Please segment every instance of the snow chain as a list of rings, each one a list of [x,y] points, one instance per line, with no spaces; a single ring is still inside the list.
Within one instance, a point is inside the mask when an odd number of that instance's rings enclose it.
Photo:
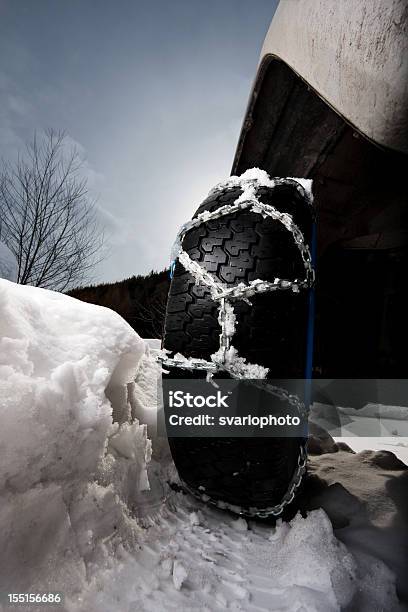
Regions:
[[[219,508],[228,510],[247,517],[267,518],[273,516],[278,517],[283,511],[293,500],[297,490],[301,484],[303,476],[306,470],[307,456],[307,451],[305,445],[301,445],[298,457],[298,466],[294,473],[287,490],[279,504],[272,506],[259,509],[255,507],[244,508],[214,499],[204,493],[199,493],[198,491],[191,488],[181,479],[183,487],[186,490],[196,498]]]
[[[178,234],[173,250],[173,263],[177,259],[195,280],[196,285],[205,285],[210,292],[212,299],[218,303],[218,319],[221,329],[218,351],[211,355],[211,361],[197,358],[187,358],[179,353],[172,357],[168,357],[168,350],[162,349],[157,358],[164,368],[179,368],[189,370],[206,371],[208,380],[217,372],[225,372],[235,379],[261,379],[260,385],[266,390],[297,407],[299,414],[303,417],[307,416],[308,410],[298,397],[290,394],[284,389],[272,385],[265,380],[269,369],[257,364],[248,364],[245,359],[239,356],[232,343],[236,325],[236,318],[233,305],[235,301],[242,300],[251,305],[250,297],[257,294],[273,291],[290,291],[297,293],[302,289],[312,288],[314,281],[314,272],[310,250],[299,227],[294,223],[293,218],[289,213],[282,213],[272,206],[259,201],[255,191],[263,184],[256,178],[242,180],[243,192],[232,204],[225,205],[212,212],[204,211],[182,226]],[[196,262],[192,260],[182,247],[182,243],[187,232],[203,223],[245,210],[258,214],[265,219],[269,217],[281,223],[292,235],[303,261],[305,272],[304,278],[294,280],[275,278],[273,282],[256,279],[247,284],[241,283],[234,287],[227,287]],[[184,487],[195,496],[219,507],[228,508],[245,515],[265,518],[272,515],[277,516],[282,512],[285,506],[291,503],[300,484],[306,468],[307,454],[305,442],[300,447],[297,468],[281,503],[275,506],[261,509],[254,508],[244,509],[215,500],[206,495],[193,490],[183,482]],[[292,185],[311,203],[305,190],[296,179],[273,179],[267,186]]]

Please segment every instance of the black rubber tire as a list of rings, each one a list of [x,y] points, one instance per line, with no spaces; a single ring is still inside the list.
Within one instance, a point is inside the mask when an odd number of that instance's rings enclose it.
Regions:
[[[255,507],[259,509],[279,504],[297,467],[300,446],[305,440],[298,438],[169,438],[173,458],[181,479],[192,490],[199,494],[203,492],[212,499],[246,508]],[[304,278],[305,272],[300,253],[291,235],[280,222],[252,212],[242,211],[200,225],[186,234],[182,246],[189,256],[227,285],[233,286],[259,278],[271,281],[276,277],[289,279]],[[308,308],[308,292],[304,290],[296,294],[290,291],[280,291],[258,295],[251,298],[252,306],[240,301],[234,304],[238,325],[232,342],[239,354],[250,362],[270,368],[269,378],[303,378],[305,370]],[[193,278],[177,260],[169,292],[165,324],[164,347],[175,353],[207,359],[219,348],[218,308],[206,288],[195,283]],[[280,211],[290,213],[310,245],[314,210],[292,185],[283,185],[273,189],[264,187],[259,188],[257,194],[261,201],[272,205]],[[204,201],[195,214],[233,203],[241,192],[241,188],[229,188],[215,194]],[[168,376],[174,378],[200,377],[206,374],[172,368]]]

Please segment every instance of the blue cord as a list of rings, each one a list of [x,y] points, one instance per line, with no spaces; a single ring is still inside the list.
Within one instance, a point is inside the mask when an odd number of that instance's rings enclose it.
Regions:
[[[306,358],[305,377],[306,381],[305,386],[305,406],[310,407],[312,400],[312,387],[313,365],[314,339],[315,311],[315,289],[313,287],[309,289],[308,302],[308,314],[307,335]],[[312,226],[311,249],[311,253],[312,265],[315,270],[316,263],[317,239],[316,240],[317,230],[316,221]]]
[[[170,265],[170,273],[169,271],[170,281],[173,278],[174,274],[175,267],[176,263],[176,260],[173,260]]]

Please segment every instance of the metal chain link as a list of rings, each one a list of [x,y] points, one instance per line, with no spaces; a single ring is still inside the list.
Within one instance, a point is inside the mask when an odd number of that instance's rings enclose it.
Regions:
[[[207,370],[211,375],[215,372],[222,370],[229,373],[233,376],[237,374],[227,362],[227,351],[232,345],[231,341],[233,334],[229,330],[234,318],[232,301],[241,299],[248,301],[254,294],[277,290],[291,290],[296,293],[301,289],[310,288],[314,282],[314,273],[310,251],[301,231],[294,222],[292,216],[287,213],[282,213],[272,206],[261,202],[255,195],[243,200],[241,195],[232,205],[225,205],[212,212],[205,211],[189,222],[183,225],[176,240],[178,251],[176,255],[183,266],[193,277],[197,284],[204,284],[209,290],[212,298],[219,303],[219,320],[221,329],[219,350],[222,356],[216,353],[211,356],[212,361],[206,361],[206,368],[202,359],[179,359],[175,360],[162,354],[158,358],[164,367],[177,367],[185,369]],[[241,283],[231,288],[224,285],[197,262],[192,260],[182,247],[182,242],[187,232],[203,223],[246,209],[265,217],[270,217],[281,222],[292,235],[301,255],[305,270],[305,276],[303,280],[295,279],[294,281],[276,278],[273,282],[256,279],[247,284]],[[287,182],[294,183],[291,179],[280,179],[279,184]],[[225,313],[227,301],[230,307],[230,316]],[[252,181],[256,186],[257,180]]]
[[[226,502],[221,502],[204,493],[200,493],[196,490],[180,479],[183,487],[197,499],[204,502],[223,509],[227,509],[250,518],[268,518],[272,516],[278,517],[283,511],[294,499],[297,490],[301,484],[303,476],[306,470],[307,460],[307,451],[305,445],[301,445],[298,457],[298,463],[297,468],[290,482],[287,490],[283,497],[281,502],[277,505],[259,509],[255,507],[246,508],[241,506],[230,504]]]

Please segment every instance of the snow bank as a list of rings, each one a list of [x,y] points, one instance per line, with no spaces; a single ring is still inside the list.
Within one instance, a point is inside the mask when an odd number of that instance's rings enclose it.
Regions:
[[[0,511],[0,591],[27,592],[48,587],[72,593],[83,588],[93,564],[109,557],[108,552],[115,543],[114,535],[119,534],[122,541],[133,542],[138,526],[129,511],[139,492],[148,487],[146,465],[150,456],[150,447],[145,426],[141,426],[133,417],[135,385],[134,381],[140,361],[148,349],[142,339],[114,311],[82,302],[57,293],[0,280],[0,492],[2,500]]]
[[[363,568],[373,585],[377,584],[377,609],[391,609],[384,601],[380,606],[381,598],[388,596],[393,589],[391,575],[397,578],[396,584],[400,596],[406,604],[408,600],[408,591],[406,579],[406,570],[408,539],[408,520],[406,510],[406,495],[408,475],[408,467],[390,451],[380,451],[366,450],[356,453],[346,446],[334,448],[329,452],[310,458],[309,465],[309,473],[314,480],[313,493],[307,504],[308,508],[323,508],[331,520],[338,538],[345,544],[356,560],[360,568]],[[376,571],[380,574],[375,578]]]

